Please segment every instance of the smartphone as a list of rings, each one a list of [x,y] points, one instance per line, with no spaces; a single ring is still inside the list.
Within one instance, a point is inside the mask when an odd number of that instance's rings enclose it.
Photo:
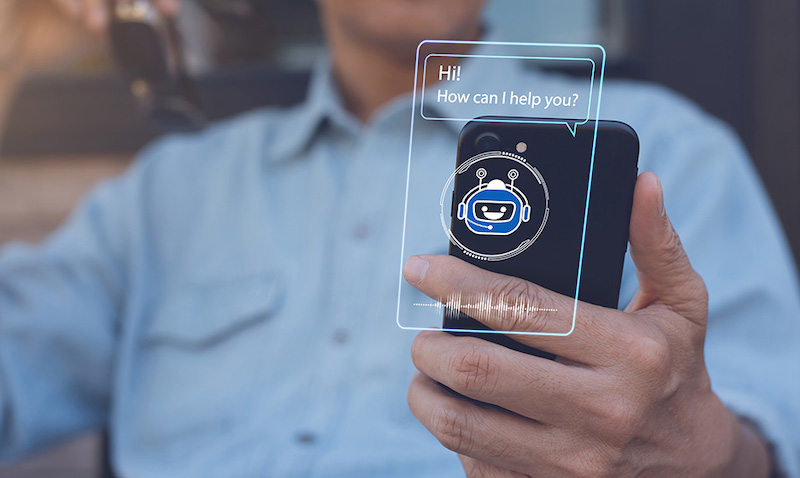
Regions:
[[[453,184],[449,254],[488,270],[521,278],[570,297],[575,297],[579,267],[581,271],[578,298],[582,301],[606,307],[617,307],[624,258],[627,248],[630,217],[637,171],[639,144],[635,131],[627,124],[615,121],[596,121],[590,121],[576,126],[575,135],[562,123],[532,123],[520,118],[482,117],[467,123],[460,132]],[[445,309],[443,324],[445,329],[489,330],[486,326],[461,311]],[[458,335],[474,335],[526,353],[544,356],[548,354],[523,345],[504,334],[454,332]],[[590,175],[591,179],[588,213],[586,207]]]

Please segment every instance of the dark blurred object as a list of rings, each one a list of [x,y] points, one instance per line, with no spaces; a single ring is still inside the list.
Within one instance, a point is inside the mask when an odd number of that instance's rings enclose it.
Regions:
[[[118,153],[134,152],[159,134],[137,113],[137,107],[125,84],[116,74],[96,77],[48,77],[32,78],[25,82],[11,105],[5,131],[0,142],[0,155],[28,155]],[[287,71],[265,66],[253,66],[214,72],[195,79],[198,95],[209,120],[214,121],[230,117],[238,113],[263,106],[289,106],[304,100],[309,78],[309,71]]]
[[[165,133],[198,129],[204,122],[219,120],[261,106],[287,106],[303,100],[308,81],[308,70],[321,49],[321,36],[313,0],[184,0],[180,38],[176,26],[154,16],[153,9],[130,6],[141,3],[127,1],[110,28],[116,61],[122,74],[116,73],[34,75],[22,82],[10,105],[0,137],[0,155],[127,153],[136,151],[150,140]],[[214,21],[210,25],[200,18],[205,13]],[[123,4],[122,0],[108,0],[115,5]],[[199,45],[206,38],[210,45]]]
[[[218,31],[214,52],[216,65],[234,65],[246,62],[264,62],[286,68],[306,67],[310,55],[315,55],[319,50],[323,42],[321,29],[318,18],[315,0],[193,0],[202,8],[213,21]]]
[[[800,258],[800,179],[800,3],[796,0],[715,0],[704,2],[689,0],[676,0],[669,2],[639,2],[635,0],[623,0],[629,12],[627,23],[631,33],[628,39],[628,57],[640,63],[646,80],[664,84],[687,96],[708,111],[733,126],[748,148],[785,229],[795,255],[796,263]]]
[[[109,29],[110,46],[116,63],[130,87],[130,91],[142,105],[145,115],[157,132],[177,132],[196,131],[202,129],[207,121],[199,100],[195,86],[188,74],[185,63],[181,39],[174,20],[161,16],[148,0],[107,0],[111,18]]]
[[[107,0],[112,15],[109,30],[111,50],[116,63],[132,94],[141,106],[147,121],[157,134],[201,130],[210,119],[218,119],[206,111],[205,97],[200,94],[187,65],[187,54],[183,46],[184,42],[175,19],[161,16],[149,0]],[[285,67],[298,52],[292,47],[295,43],[317,45],[320,40],[315,11],[309,1],[277,2],[273,0],[196,0],[197,5],[214,21],[210,32],[196,24],[192,28],[214,39],[213,54],[216,65],[239,65],[266,62],[274,66]],[[291,28],[287,31],[285,24],[290,24]]]

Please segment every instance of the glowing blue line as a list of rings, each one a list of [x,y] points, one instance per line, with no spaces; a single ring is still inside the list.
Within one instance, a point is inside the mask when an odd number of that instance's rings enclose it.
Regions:
[[[448,57],[471,58],[487,58],[510,59],[522,59],[545,60],[556,60],[579,61],[587,61],[592,62],[591,58],[564,57],[546,56],[531,56],[509,55],[481,55],[459,54],[432,53],[426,56],[425,61],[431,57]]]
[[[516,42],[490,41],[481,41],[449,40],[423,40],[418,47],[417,52],[419,52],[421,45],[426,43],[441,44],[466,44],[475,45],[479,44],[492,45],[505,45],[512,46],[557,47],[580,48],[599,48],[603,53],[603,57],[605,61],[605,50],[600,44],[580,44],[558,43]]]
[[[561,337],[570,335],[574,329],[574,323],[569,332],[535,332],[513,331],[499,331],[488,329],[466,329],[454,328],[432,327],[399,326],[405,330],[412,330],[419,331],[430,330],[450,332],[465,333],[492,334],[515,335],[538,336],[554,336]]]
[[[596,148],[597,135],[603,83],[606,55],[606,51],[602,46],[598,45],[602,53],[602,59],[600,75],[600,82],[598,92],[598,99],[596,108],[594,132],[589,174],[586,197],[586,202],[584,214],[584,218],[578,268],[572,326],[570,330],[566,335],[571,334],[575,327],[582,271],[582,266],[584,255],[585,243],[591,190],[592,186],[593,172]]]
[[[411,175],[411,166],[414,128],[414,122],[416,110],[416,97],[418,77],[419,57],[419,53],[423,42],[418,45],[416,53],[414,84],[414,90],[412,93],[412,105],[409,140],[409,148],[407,166],[407,176],[404,205],[403,222],[400,257],[400,268],[398,284],[398,295],[396,315],[396,322],[400,328],[404,328],[400,320],[400,313],[402,297],[403,273],[402,273],[404,262],[408,204]]]

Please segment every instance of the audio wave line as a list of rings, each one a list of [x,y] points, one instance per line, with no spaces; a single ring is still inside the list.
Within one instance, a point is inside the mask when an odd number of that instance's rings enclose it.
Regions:
[[[445,310],[451,311],[455,310],[459,310],[466,313],[469,311],[476,311],[486,313],[494,312],[511,313],[516,316],[529,313],[546,312],[558,312],[557,308],[547,308],[525,303],[525,301],[516,301],[510,304],[505,300],[503,296],[493,300],[491,296],[487,296],[483,298],[479,298],[477,302],[462,302],[461,294],[455,294],[443,301],[439,301],[427,303],[415,302],[412,306],[433,308],[438,311]]]

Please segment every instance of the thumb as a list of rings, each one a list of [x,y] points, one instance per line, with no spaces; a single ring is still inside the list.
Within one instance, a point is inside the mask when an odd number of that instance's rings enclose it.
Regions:
[[[665,212],[662,187],[656,175],[650,172],[644,172],[638,176],[635,187],[630,226],[630,244],[631,256],[636,266],[639,288],[633,300],[625,310],[634,311],[655,304],[665,305],[692,321],[705,324],[707,309],[707,293],[702,279],[693,269],[678,236]]]
[[[160,13],[168,17],[175,17],[178,13],[180,9],[180,0],[157,0],[156,5]]]

